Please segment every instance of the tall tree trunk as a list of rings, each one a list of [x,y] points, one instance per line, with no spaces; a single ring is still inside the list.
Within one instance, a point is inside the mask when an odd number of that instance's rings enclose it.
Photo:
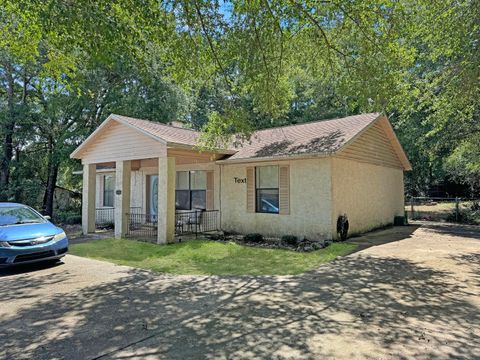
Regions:
[[[47,182],[44,195],[43,202],[43,208],[46,215],[53,216],[53,207],[55,191],[57,179],[58,175],[59,165],[57,158],[55,155],[55,151],[53,139],[49,139],[49,154],[47,170],[48,171],[47,178]]]
[[[53,216],[53,208],[55,191],[56,187],[56,183],[58,175],[59,166],[56,162],[49,167],[49,171],[45,193],[44,200],[44,205],[45,213],[50,216]]]
[[[4,135],[2,147],[3,151],[2,158],[0,164],[0,197],[6,199],[10,178],[10,165],[13,154],[13,134],[15,126],[14,101],[14,85],[13,70],[11,65],[7,65],[5,75],[7,82],[7,95],[8,117],[6,122],[4,125]]]

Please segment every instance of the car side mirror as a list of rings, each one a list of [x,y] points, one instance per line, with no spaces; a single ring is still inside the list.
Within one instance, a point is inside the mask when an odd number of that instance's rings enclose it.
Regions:
[[[51,216],[47,215],[46,215],[42,217],[45,218],[43,219],[50,221],[51,220]]]

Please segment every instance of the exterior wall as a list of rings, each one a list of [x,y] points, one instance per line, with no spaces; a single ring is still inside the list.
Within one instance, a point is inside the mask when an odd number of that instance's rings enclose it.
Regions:
[[[131,171],[131,199],[130,201],[131,207],[143,208],[143,201],[145,184],[144,171]],[[115,176],[115,172],[103,172],[101,173],[97,173],[96,178],[96,208],[104,208],[103,203],[103,177],[106,175],[111,175]]]
[[[349,233],[353,234],[367,231],[380,226],[393,223],[394,216],[404,215],[404,193],[403,170],[398,168],[389,167],[333,157],[332,162],[332,188],[333,198],[332,231],[336,237],[336,221],[339,215],[346,213],[349,220]]]
[[[336,237],[336,218],[345,212],[349,218],[351,234],[367,231],[373,228],[392,223],[395,215],[403,215],[403,169],[390,167],[336,157],[238,164],[217,164],[213,162],[201,162],[193,164],[176,164],[175,171],[198,170],[214,171],[214,209],[221,210],[221,226],[223,230],[244,233],[258,232],[265,235],[278,236],[289,234],[312,239],[322,239]],[[284,215],[247,212],[247,183],[235,183],[234,178],[245,179],[247,167],[265,165],[289,165],[289,191],[290,213]],[[138,208],[140,212],[147,213],[147,175],[158,175],[158,165],[144,161],[131,175],[131,207]],[[113,173],[101,172],[96,175],[96,207],[101,209],[103,201],[103,175]]]
[[[132,208],[138,208],[140,212],[147,213],[147,176],[158,174],[158,166],[143,166],[131,172],[131,198],[130,203]],[[216,165],[213,161],[208,163],[203,163],[179,165],[176,166],[176,171],[199,170],[214,171],[214,209],[219,210],[220,208],[220,188],[219,165]],[[103,208],[103,176],[108,175],[116,176],[114,171],[112,172],[105,172],[97,173],[96,178],[96,208]]]
[[[107,131],[99,135],[88,148],[82,154],[82,159],[83,163],[95,163],[110,162],[120,160],[129,160],[149,158],[156,158],[166,156],[167,153],[166,146],[151,138],[150,137],[128,127],[128,126],[112,121]]]
[[[331,159],[325,158],[316,158],[301,160],[251,163],[245,164],[224,164],[220,165],[221,183],[221,225],[223,230],[239,232],[243,234],[257,232],[265,235],[278,236],[289,234],[312,239],[322,239],[331,238],[331,186],[330,165]],[[247,212],[247,183],[235,183],[234,178],[246,178],[246,167],[265,165],[289,165],[290,179],[290,213],[284,215],[276,214],[254,213]]]

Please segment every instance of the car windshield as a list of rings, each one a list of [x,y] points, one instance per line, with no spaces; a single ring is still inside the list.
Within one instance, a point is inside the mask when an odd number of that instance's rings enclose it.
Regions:
[[[27,207],[10,206],[12,207],[0,207],[0,226],[5,226],[18,224],[41,223],[45,222],[45,219],[40,216],[35,212]]]

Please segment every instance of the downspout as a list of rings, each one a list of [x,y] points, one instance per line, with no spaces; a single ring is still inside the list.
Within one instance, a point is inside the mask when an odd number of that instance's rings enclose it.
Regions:
[[[336,219],[335,221],[336,215],[336,203],[334,193],[334,181],[336,181],[335,172],[335,159],[332,155],[329,160],[330,160],[330,204],[331,210],[330,208],[331,215],[330,222],[331,236],[331,240],[334,241],[336,240]]]
[[[219,220],[220,230],[222,230],[223,232],[222,219],[222,178],[222,169],[223,165],[221,163],[219,166],[219,210],[220,208],[219,215]]]

